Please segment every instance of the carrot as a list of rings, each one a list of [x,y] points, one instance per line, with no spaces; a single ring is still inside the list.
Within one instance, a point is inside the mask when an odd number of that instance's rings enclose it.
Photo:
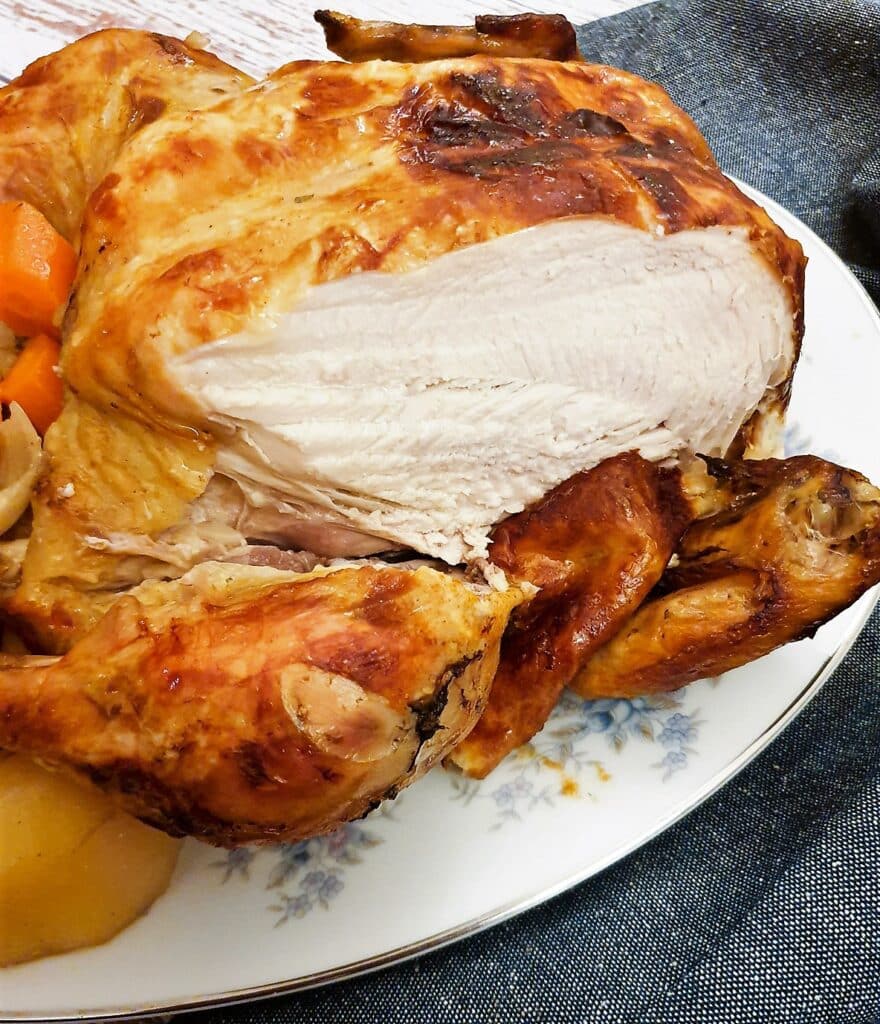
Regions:
[[[23,409],[41,435],[57,417],[61,411],[63,392],[62,383],[56,371],[60,355],[60,344],[43,333],[32,338],[26,344],[9,372],[0,382],[0,402],[8,403],[17,402]]]
[[[60,307],[66,303],[75,274],[77,258],[73,248],[35,207],[20,201],[0,202],[0,321],[5,323],[17,334],[28,336],[45,333],[53,337],[59,337],[57,317]]]

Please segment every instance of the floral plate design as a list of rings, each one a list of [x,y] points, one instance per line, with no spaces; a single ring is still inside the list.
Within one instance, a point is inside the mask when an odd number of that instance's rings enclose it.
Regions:
[[[0,1018],[37,1021],[139,1016],[285,992],[346,977],[438,947],[535,905],[590,876],[635,849],[697,805],[754,757],[806,704],[851,644],[877,598],[870,594],[815,635],[717,680],[705,680],[663,699],[583,701],[567,694],[541,734],[480,784],[439,770],[366,819],[320,840],[226,853],[188,841],[171,886],[150,912],[107,945],[5,970],[0,977]],[[789,233],[801,240],[808,254],[807,334],[796,379],[786,442],[789,454],[810,449],[880,479],[875,391],[880,375],[880,317],[870,300],[838,258],[794,217],[756,193],[750,192]]]

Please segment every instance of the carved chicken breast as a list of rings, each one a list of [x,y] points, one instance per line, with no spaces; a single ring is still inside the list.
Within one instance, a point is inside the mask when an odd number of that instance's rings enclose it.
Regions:
[[[260,87],[199,112],[167,116],[132,141],[95,197],[83,231],[89,270],[80,282],[67,358],[68,377],[82,395],[202,428],[218,438],[215,469],[237,480],[255,507],[273,506],[288,515],[290,540],[298,542],[297,521],[335,523],[377,550],[405,545],[454,563],[485,552],[489,528],[579,470],[635,446],[652,460],[686,449],[722,454],[754,411],[784,388],[797,354],[800,253],[719,173],[693,127],[663,94],[621,73],[592,67],[473,58],[420,65],[326,65],[283,69]],[[352,553],[341,530],[326,553]]]

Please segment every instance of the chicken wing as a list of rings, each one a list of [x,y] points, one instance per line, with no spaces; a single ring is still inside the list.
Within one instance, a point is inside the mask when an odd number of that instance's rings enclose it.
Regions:
[[[658,581],[692,513],[682,491],[679,470],[660,468],[634,453],[624,453],[560,485],[533,508],[504,521],[494,532],[490,560],[514,579],[540,588],[538,595],[515,615],[502,641],[500,665],[486,707],[475,728],[449,756],[448,761],[472,777],[484,778],[510,751],[523,744],[542,728],[561,692],[594,651],[613,636]]]
[[[584,698],[630,697],[677,689],[696,679],[714,676],[751,661],[788,642],[807,636],[880,580],[880,491],[858,474],[810,455],[784,460],[745,461],[733,464],[708,459],[709,471],[733,499],[729,508],[691,526],[682,539],[676,564],[665,573],[657,589],[620,632],[588,661],[572,686]]]
[[[68,240],[77,235],[87,201],[126,141],[165,112],[203,107],[252,84],[252,79],[208,52],[167,36],[125,29],[107,29],[90,35],[32,63],[18,79],[0,90],[0,200],[21,199],[37,207]]]
[[[581,59],[573,26],[562,15],[526,13],[512,16],[476,15],[473,28],[458,26],[430,26],[363,20],[329,10],[315,11],[315,19],[323,28],[328,48],[345,60],[355,62],[378,59],[406,62],[417,62],[482,55],[498,57],[528,57],[568,61]]]
[[[116,796],[122,807],[172,834],[191,834],[218,845],[295,839],[324,832],[364,813],[423,773],[467,731],[480,712],[497,663],[500,638],[512,607],[522,598],[516,587],[501,594],[429,568],[362,567],[300,575],[268,569],[207,563],[175,583],[148,583],[120,599],[96,628],[61,659],[23,659],[17,668],[7,656],[0,670],[0,745],[84,776]]]

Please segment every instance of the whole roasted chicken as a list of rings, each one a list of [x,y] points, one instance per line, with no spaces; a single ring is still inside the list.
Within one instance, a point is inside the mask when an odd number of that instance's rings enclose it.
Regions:
[[[292,62],[257,84],[195,45],[141,32],[107,29],[37,62],[0,93],[0,199],[33,206],[75,248],[78,269],[61,328],[64,407],[45,435],[41,474],[3,578],[3,613],[34,654],[6,656],[0,674],[0,744],[91,779],[148,822],[223,845],[310,836],[364,813],[439,761],[480,777],[540,729],[566,685],[589,697],[667,690],[745,662],[810,631],[880,579],[880,492],[857,474],[814,458],[773,460],[803,333],[803,252],[721,173],[697,128],[660,88],[622,71],[584,62],[564,18],[479,18],[473,30],[365,23],[319,11],[330,45],[355,62]]]

